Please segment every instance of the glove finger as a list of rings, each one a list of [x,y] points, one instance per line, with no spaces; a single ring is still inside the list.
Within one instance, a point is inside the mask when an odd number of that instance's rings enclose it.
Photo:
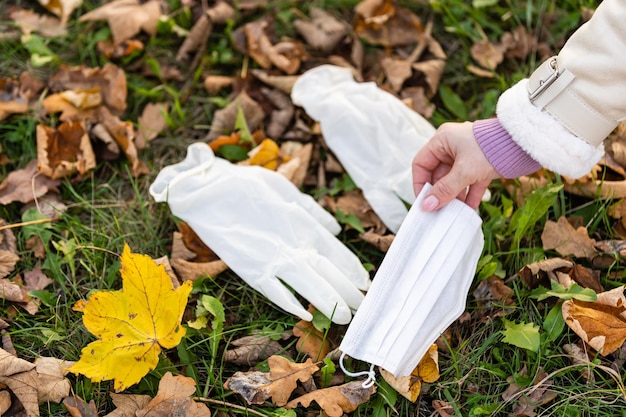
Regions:
[[[325,238],[320,235],[323,239],[318,239],[315,246],[321,256],[329,261],[341,275],[345,277],[355,286],[360,290],[366,291],[369,287],[371,283],[370,276],[363,266],[358,257],[352,252],[340,241],[334,237]],[[328,275],[321,273],[322,277]]]
[[[408,210],[402,200],[390,190],[376,189],[363,189],[364,196],[376,214],[380,217],[383,222],[393,233],[397,233],[402,223],[408,212]]]
[[[329,281],[321,276],[309,263],[309,256],[316,256],[309,251],[305,254],[296,254],[290,257],[289,261],[279,266],[276,272],[277,277],[293,288],[299,294],[305,298],[323,314],[327,317],[331,318],[334,323],[341,324],[346,324],[350,322],[352,315],[350,308]]]
[[[312,321],[312,314],[303,307],[291,291],[282,284],[279,280],[274,277],[269,277],[260,280],[253,287],[277,306],[289,313],[299,317],[301,320]]]
[[[327,258],[320,255],[316,255],[309,260],[310,263],[313,269],[331,285],[339,295],[352,310],[356,310],[360,305],[364,298],[363,294],[346,275],[340,270]]]

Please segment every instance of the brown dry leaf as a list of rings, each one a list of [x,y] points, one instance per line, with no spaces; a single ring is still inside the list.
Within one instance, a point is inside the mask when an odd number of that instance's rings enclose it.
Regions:
[[[71,176],[77,172],[83,176],[97,165],[89,137],[82,122],[62,122],[57,129],[42,125],[36,125],[37,137],[38,171],[52,179],[58,179]]]
[[[424,87],[415,86],[417,87],[405,87],[400,93],[402,100],[407,106],[428,119],[434,115],[435,105],[430,102],[426,96]]]
[[[227,350],[224,354],[224,360],[238,365],[253,366],[280,352],[284,348],[277,341],[273,340],[267,335],[250,335],[232,341],[229,344],[237,348]]]
[[[157,395],[146,405],[142,409],[135,412],[135,417],[160,417],[171,416],[208,417],[212,416],[209,410],[203,403],[197,403],[190,398],[196,391],[196,384],[192,378],[181,376],[173,376],[171,372],[167,372],[160,380]]]
[[[306,57],[306,52],[303,45],[299,41],[286,40],[273,44],[267,31],[273,24],[269,19],[266,18],[245,24],[242,28],[238,29],[234,35],[237,39],[243,37],[245,40],[245,45],[238,45],[238,48],[251,57],[264,69],[268,69],[273,66],[290,75],[295,74],[300,67],[301,63]]]
[[[309,407],[312,401],[316,401],[319,405],[329,417],[340,417],[347,413],[354,411],[359,405],[369,401],[370,397],[376,390],[375,385],[368,388],[362,388],[362,381],[353,381],[346,384],[313,391],[295,399],[285,404],[285,408],[290,409],[296,408],[300,403],[305,407]]]
[[[471,56],[484,68],[491,70],[493,70],[504,60],[504,55],[505,47],[499,43],[494,43],[486,39],[484,39],[474,43],[470,49]]]
[[[563,349],[567,354],[571,360],[574,365],[581,365],[580,373],[584,380],[588,383],[594,383],[595,379],[593,371],[591,367],[592,363],[589,358],[589,355],[587,351],[582,349],[576,344],[571,343],[563,345]]]
[[[107,63],[101,68],[91,68],[83,66],[70,67],[66,66],[62,66],[60,70],[50,78],[49,83],[51,89],[55,92],[60,92],[68,90],[91,90],[98,87],[102,96],[103,103],[116,114],[121,114],[126,110],[127,87],[126,76],[122,69],[111,63]]]
[[[224,108],[215,112],[210,131],[206,138],[207,141],[211,142],[220,136],[229,134],[235,130],[235,123],[239,109],[242,111],[249,129],[251,132],[256,130],[264,119],[265,115],[261,106],[244,91],[243,91]]]
[[[433,400],[432,402],[432,406],[437,414],[438,412],[439,417],[454,417],[454,407],[448,402],[440,400]]]
[[[54,17],[37,14],[31,10],[19,9],[16,8],[11,10],[9,14],[10,19],[14,21],[16,25],[20,27],[20,29],[24,35],[28,35],[33,32],[37,32],[46,37],[50,37],[65,36],[67,33],[63,23],[58,19]]]
[[[412,62],[395,57],[385,57],[381,62],[382,69],[393,91],[397,93],[401,90],[405,81],[411,77],[412,73]]]
[[[149,395],[127,394],[110,393],[112,401],[116,408],[113,412],[105,415],[104,417],[134,417],[136,412],[137,411],[145,407],[152,399]]]
[[[234,81],[234,77],[225,76],[219,75],[209,75],[205,77],[204,84],[205,90],[210,94],[215,94],[222,90],[222,89],[232,85]]]
[[[386,382],[399,393],[410,401],[415,402],[419,397],[423,383],[432,383],[439,379],[438,356],[437,345],[433,343],[410,375],[401,377],[396,377],[389,372],[381,368],[380,369],[381,374]]]
[[[306,354],[315,361],[319,361],[327,355],[330,350],[330,342],[321,331],[315,328],[311,322],[302,320],[294,325],[292,332],[298,339],[296,346],[298,352]]]
[[[501,43],[505,48],[505,54],[507,57],[521,60],[525,60],[529,54],[537,50],[538,45],[536,35],[528,32],[528,29],[524,26],[519,26],[511,32],[504,33],[501,38]]]
[[[65,378],[68,369],[74,362],[67,361],[51,357],[40,357],[35,360],[34,364],[38,379],[38,399],[39,403],[52,401],[58,404],[64,398],[68,396],[71,388],[70,381]]]
[[[0,278],[3,278],[9,275],[14,270],[16,263],[21,259],[18,255],[12,251],[0,249]],[[19,301],[17,300],[10,300],[11,294],[15,292],[8,289],[7,284],[3,285],[2,283],[7,280],[0,280],[0,288],[2,288],[2,291],[0,291],[0,296],[5,299],[12,301]]]
[[[53,191],[58,192],[59,180],[53,180],[44,175],[41,175],[37,169],[37,161],[33,160],[23,169],[16,170],[9,173],[5,179],[0,185],[0,204],[5,205],[18,201],[22,203],[28,203],[44,195],[49,191]]]
[[[108,59],[118,59],[130,56],[131,54],[139,52],[144,50],[144,43],[138,40],[130,39],[123,42],[117,44],[110,41],[97,41],[96,46],[97,50],[101,53]]]
[[[184,61],[188,59],[189,55],[205,47],[213,28],[213,23],[207,14],[203,14],[194,24],[179,49],[176,55],[176,61]]]
[[[310,20],[298,19],[294,20],[294,26],[310,46],[324,53],[328,53],[332,51],[347,34],[349,29],[348,24],[336,18],[331,14],[319,8],[312,8],[310,12]]]
[[[35,365],[17,357],[9,353],[3,349],[0,349],[0,383],[4,384],[8,387],[21,403],[28,417],[33,416],[39,416],[39,412],[37,388],[37,375],[34,369]]]
[[[2,278],[0,281],[0,298],[6,301],[21,303],[29,302],[30,298],[26,288],[6,278]],[[5,260],[1,259],[1,257],[5,257],[9,256],[12,260],[15,255],[6,251],[0,251],[0,253],[0,266],[3,274],[8,269],[12,270],[13,265],[9,265],[11,264]]]
[[[568,271],[568,275],[578,284],[584,288],[589,288],[593,289],[597,293],[604,292],[604,289],[600,282],[600,275],[599,271],[594,271],[588,268],[581,265],[576,264]]]
[[[580,258],[589,258],[596,254],[597,252],[594,246],[594,240],[589,237],[586,228],[581,226],[575,229],[563,215],[557,222],[548,220],[545,225],[544,229],[541,236],[543,246],[545,250],[555,249],[561,255],[565,256],[570,255]]]
[[[602,355],[607,356],[620,348],[626,339],[626,298],[624,294],[624,285],[611,290],[598,294],[598,299],[594,302],[584,302],[573,299],[564,302],[562,308],[563,317],[568,325],[579,337]]]
[[[33,207],[37,212],[51,220],[56,220],[61,217],[62,213],[66,212],[68,207],[61,201],[61,196],[55,192],[48,192],[43,196],[34,201],[25,204],[21,210],[25,211]]]
[[[277,75],[269,74],[268,71],[260,69],[252,69],[251,72],[253,76],[262,82],[283,92],[287,94],[291,94],[291,91],[296,81],[299,77],[299,75]]]
[[[192,260],[196,262],[208,262],[218,260],[219,258],[199,237],[191,227],[185,221],[179,221],[178,230],[184,246],[194,254],[194,257],[190,258],[184,258],[186,260]],[[181,256],[176,256],[172,252],[172,258],[182,258]]]
[[[0,78],[0,120],[3,120],[12,114],[24,114],[28,109],[28,104],[24,98],[19,96],[19,85],[16,79],[4,78]]]
[[[165,116],[169,111],[169,105],[166,103],[150,103],[145,106],[141,115],[138,120],[137,132],[135,140],[135,144],[138,149],[142,149],[146,147],[148,143],[158,136],[161,131],[167,127],[167,124]]]
[[[442,74],[445,67],[445,59],[431,59],[429,60],[423,61],[412,64],[412,68],[416,71],[423,73],[425,77],[428,88],[428,97],[434,96],[438,89]]]
[[[0,249],[14,253],[17,255],[17,241],[13,232],[12,228],[5,228],[4,230],[0,230]],[[8,224],[4,219],[0,219],[0,226],[4,226]]]
[[[5,412],[11,408],[11,396],[8,390],[3,390],[1,391],[0,392],[0,416],[4,415]]]
[[[495,76],[495,72],[490,70],[487,70],[472,64],[468,64],[466,67],[467,70],[473,74],[480,77],[487,78],[494,78]]]
[[[513,308],[514,301],[513,299],[514,291],[505,284],[503,280],[493,275],[480,282],[472,294],[481,308],[478,312],[485,318],[492,319],[495,317],[502,317],[511,312]]]
[[[288,403],[289,398],[293,391],[297,386],[298,381],[305,383],[312,380],[312,375],[320,369],[309,357],[304,363],[294,363],[283,357],[274,355],[268,358],[268,364],[270,371],[268,378],[272,383],[269,388],[273,403],[278,406],[283,406]]]
[[[568,260],[560,258],[552,258],[525,265],[519,273],[521,278],[530,289],[534,289],[541,285],[547,288],[550,288],[550,280],[557,280],[555,271],[560,270],[569,269],[573,267],[574,263]]]
[[[419,38],[424,29],[419,17],[414,14],[411,10],[397,6],[395,0],[364,0],[355,6],[355,11],[356,15],[354,25],[354,31],[359,37],[364,39],[373,44],[391,47],[412,44]]]
[[[543,381],[547,375],[543,369],[539,367],[532,386],[525,389],[523,389],[514,382],[514,377],[508,377],[507,380],[510,384],[506,391],[502,394],[502,398],[506,401],[517,400],[512,412],[511,416],[528,417],[536,417],[535,407],[547,404],[558,396],[557,392],[549,388],[555,383],[550,379]],[[525,365],[518,375],[524,376],[528,373]]]
[[[194,281],[203,277],[209,277],[213,278],[222,272],[228,269],[228,267],[223,260],[219,260],[208,262],[192,262],[182,259],[178,259],[172,258],[171,261],[172,266],[180,278],[182,282],[189,280]]]
[[[269,374],[256,370],[248,372],[235,372],[224,384],[224,388],[228,389],[242,396],[249,405],[256,404],[262,404],[271,397],[270,389],[271,383],[269,379]]]
[[[313,148],[312,142],[305,145],[301,143],[293,141],[286,141],[281,144],[280,154],[284,156],[287,160],[278,167],[277,172],[283,175],[291,181],[296,187],[301,188],[306,177],[309,166]]]
[[[98,108],[98,118],[107,131],[124,152],[128,160],[131,164],[131,171],[134,176],[150,173],[149,169],[138,157],[138,152],[134,141],[135,137],[133,125],[127,121],[122,121],[110,112],[107,107],[102,106]]]
[[[183,237],[182,233],[178,232],[173,232],[172,241],[171,258],[176,259],[191,260],[196,257],[195,253],[188,249],[183,241]]]
[[[161,8],[160,1],[156,0],[150,0],[144,3],[137,0],[114,0],[80,17],[79,22],[98,20],[106,20],[111,30],[114,42],[119,43],[131,38],[140,33],[142,30],[152,36],[156,34],[157,25],[162,13]]]
[[[340,209],[345,215],[354,214],[359,220],[364,229],[374,228],[377,230],[381,230],[383,226],[381,220],[375,213],[363,195],[362,190],[351,190],[344,193],[336,199],[326,198],[330,209],[333,213]]]
[[[44,110],[49,114],[60,113],[59,120],[64,121],[79,121],[88,120],[92,121],[96,119],[95,113],[93,108],[83,109],[82,110],[74,106],[72,103],[65,99],[63,93],[53,94],[44,99],[41,104]]]
[[[268,138],[280,139],[282,135],[290,124],[291,124],[295,110],[290,97],[286,94],[276,89],[263,88],[260,89],[263,95],[274,108],[271,113],[269,121],[265,130],[267,134]]]
[[[389,249],[389,248],[395,237],[395,234],[390,234],[384,235],[377,233],[373,230],[369,230],[359,235],[360,239],[372,245],[381,251],[381,252],[386,253]]]
[[[72,417],[98,417],[98,413],[95,404],[94,399],[87,403],[80,397],[75,395],[70,397],[66,397],[63,401],[63,405],[65,406]]]

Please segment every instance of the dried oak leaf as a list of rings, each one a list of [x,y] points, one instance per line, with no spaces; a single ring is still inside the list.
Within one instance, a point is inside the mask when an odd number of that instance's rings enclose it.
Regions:
[[[280,154],[284,156],[286,160],[277,168],[277,172],[283,175],[299,188],[301,188],[304,183],[308,170],[311,158],[313,148],[313,144],[309,143],[304,145],[298,142],[292,141],[286,141],[281,144]]]
[[[594,246],[595,241],[588,236],[587,229],[581,226],[575,229],[569,222],[566,217],[562,216],[555,222],[550,220],[546,221],[541,237],[543,246],[545,250],[555,249],[559,254],[564,256],[571,255],[578,258],[589,258],[598,253]]]
[[[256,334],[242,337],[229,343],[237,348],[227,350],[224,354],[224,361],[239,365],[254,366],[258,363],[280,352],[283,348],[281,344],[266,335],[260,335]]]
[[[151,0],[142,3],[138,0],[115,0],[81,16],[79,20],[81,22],[97,20],[106,20],[111,30],[114,42],[119,43],[129,39],[140,33],[142,30],[152,36],[156,34],[157,26],[159,20],[162,14],[161,9],[161,5],[159,0]]]
[[[5,78],[0,78],[0,120],[3,120],[12,114],[20,114],[25,113],[28,109],[28,104],[24,98],[19,96],[19,85],[16,79]]]
[[[259,405],[262,404],[271,397],[270,389],[271,383],[269,379],[269,374],[256,370],[248,372],[236,372],[224,382],[224,388],[228,389],[242,396],[249,405],[255,404]]]
[[[385,254],[389,249],[395,237],[395,234],[385,234],[387,235],[380,234],[373,230],[369,230],[364,233],[359,234],[359,238],[364,241],[372,245]]]
[[[35,365],[29,362],[19,358],[9,353],[3,349],[0,349],[0,383],[6,385],[21,403],[28,417],[35,416],[39,416],[39,412],[37,386],[37,373],[34,371]]]
[[[21,258],[14,252],[2,249],[0,252],[0,278],[3,278],[9,275],[14,269],[16,264]],[[2,288],[0,295],[3,298],[12,301],[23,301],[21,300],[12,300],[10,299],[12,291],[7,290],[6,285],[0,284],[0,288]],[[1,284],[4,280],[0,280]]]
[[[415,43],[424,29],[419,17],[414,14],[411,10],[397,6],[395,0],[364,0],[355,6],[355,11],[356,15],[354,25],[354,31],[359,37],[364,39],[373,44],[391,47],[406,45]]]
[[[320,360],[326,356],[330,350],[330,342],[321,331],[315,328],[311,322],[302,320],[294,325],[292,332],[298,339],[296,346],[298,352],[306,354],[315,361]]]
[[[267,85],[275,88],[289,95],[290,95],[294,84],[299,77],[299,75],[274,75],[265,70],[259,69],[252,69],[251,72],[253,76],[262,82]]]
[[[82,350],[80,360],[69,369],[70,372],[83,374],[96,382],[113,379],[115,391],[119,392],[136,383],[157,365],[162,348],[172,348],[178,345],[185,333],[185,328],[180,325],[192,284],[189,280],[174,290],[171,279],[162,266],[157,266],[152,259],[145,255],[131,253],[129,247],[125,244],[121,259],[122,289],[117,291],[100,291],[92,293],[87,301],[80,301],[74,306],[74,310],[83,312],[83,322],[85,327],[99,339],[91,343]],[[120,367],[119,363],[125,363],[125,367]]]
[[[565,321],[573,331],[594,349],[604,356],[611,354],[621,347],[626,339],[626,298],[624,294],[624,285],[599,294],[596,302],[585,302],[573,299],[563,302],[562,311]]]
[[[310,46],[324,53],[328,53],[332,51],[347,34],[349,30],[349,24],[338,19],[328,12],[318,8],[312,8],[310,12],[310,19],[297,19],[293,22],[295,28]]]
[[[21,30],[24,35],[28,35],[33,32],[37,32],[44,36],[49,37],[65,36],[67,32],[63,23],[59,19],[50,16],[40,15],[30,10],[21,9],[15,8],[10,11],[9,16]]]
[[[172,258],[181,258],[187,260],[192,260],[196,262],[211,262],[219,259],[219,257],[207,246],[187,223],[183,221],[179,221],[178,226],[178,232],[174,232],[174,244],[176,244],[177,237],[181,240],[184,248],[192,252],[193,256],[189,257],[183,256],[177,256],[174,252],[174,245],[172,250]],[[182,254],[183,248],[180,248]]]
[[[90,140],[83,123],[76,120],[76,122],[62,122],[57,129],[38,124],[36,129],[37,137],[38,171],[52,179],[59,179],[70,176],[77,172],[83,176],[97,165]]]
[[[139,417],[183,416],[194,417],[211,417],[210,411],[204,404],[193,401],[190,396],[194,394],[196,390],[196,384],[192,378],[181,376],[173,376],[171,372],[167,372],[160,380],[157,395],[147,404],[142,409],[135,411],[134,416]]]
[[[424,356],[410,375],[401,377],[396,377],[392,374],[384,369],[380,368],[380,373],[388,384],[404,397],[410,401],[415,402],[419,396],[422,388],[422,383],[432,383],[439,379],[438,356],[437,345],[433,343]]]
[[[591,383],[595,382],[595,379],[592,367],[592,363],[589,357],[587,350],[580,347],[576,344],[572,343],[570,344],[566,344],[562,346],[567,355],[571,360],[574,365],[581,365],[580,373],[583,378],[587,383]]]
[[[0,393],[0,415],[2,415],[10,409],[12,404],[10,392],[6,390],[1,390]]]
[[[91,68],[83,66],[78,66],[72,67],[64,66],[49,79],[49,86],[53,92],[60,92],[68,90],[84,90],[88,91],[99,87],[103,103],[112,111],[116,114],[122,114],[125,110],[127,105],[126,101],[127,95],[127,83],[125,74],[122,69],[111,63],[107,63],[101,68]]]
[[[53,180],[44,175],[41,175],[37,169],[37,161],[33,160],[23,169],[16,170],[9,173],[5,179],[0,185],[0,204],[5,205],[18,201],[22,203],[28,203],[44,195],[49,191],[59,192],[57,187],[60,185],[60,180]]]
[[[116,407],[116,409],[110,413],[105,415],[104,417],[134,417],[136,412],[137,411],[144,408],[152,399],[149,395],[129,394],[122,394],[110,393],[111,398],[113,403]]]
[[[375,385],[368,388],[362,388],[362,381],[353,381],[346,384],[313,391],[295,399],[287,403],[284,407],[291,410],[301,404],[305,407],[309,407],[312,401],[316,401],[326,414],[330,417],[340,417],[347,413],[354,411],[359,405],[369,401],[370,397],[376,390]]]
[[[270,116],[270,119],[265,130],[266,130],[268,138],[272,138],[277,140],[281,138],[283,134],[291,123],[295,110],[292,102],[289,96],[277,89],[261,88],[261,92],[268,101],[272,105],[273,109]]]
[[[412,62],[396,57],[385,57],[381,62],[382,69],[393,91],[397,93],[401,90],[405,81],[411,77],[412,73]]]

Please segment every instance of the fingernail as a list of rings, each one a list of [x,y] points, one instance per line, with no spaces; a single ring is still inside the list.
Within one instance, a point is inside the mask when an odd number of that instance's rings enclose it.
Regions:
[[[424,199],[421,206],[422,210],[427,211],[432,211],[438,207],[439,203],[439,201],[436,196],[432,195],[430,195]]]

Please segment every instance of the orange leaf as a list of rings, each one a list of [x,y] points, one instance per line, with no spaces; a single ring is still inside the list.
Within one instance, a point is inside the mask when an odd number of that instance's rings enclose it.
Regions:
[[[579,337],[604,356],[608,355],[620,348],[626,339],[626,297],[624,297],[624,285],[611,290],[598,294],[598,299],[594,302],[584,302],[573,299],[563,303],[562,313],[566,323]]]
[[[426,353],[417,366],[410,375],[398,378],[393,375],[384,369],[380,369],[381,374],[385,380],[400,394],[412,402],[416,401],[421,391],[422,382],[429,383],[433,382],[439,379],[438,358],[437,345],[433,344]]]
[[[294,336],[300,338],[296,344],[296,348],[299,352],[304,353],[311,357],[315,362],[326,356],[330,349],[330,342],[325,338],[324,334],[314,327],[311,322],[301,320],[294,326],[293,331]]]
[[[96,163],[94,154],[89,137],[84,127],[82,122],[64,122],[56,129],[41,125],[37,125],[37,140],[38,168],[41,173],[52,179],[59,179],[73,174],[76,172],[83,175],[95,167]]]
[[[313,374],[319,370],[318,366],[314,364],[310,358],[304,363],[294,363],[281,356],[273,356],[268,359],[268,364],[270,368],[269,380],[273,382],[270,386],[270,393],[274,404],[281,406],[285,405],[288,401],[290,395],[297,386],[297,381],[306,382],[310,380]]]

